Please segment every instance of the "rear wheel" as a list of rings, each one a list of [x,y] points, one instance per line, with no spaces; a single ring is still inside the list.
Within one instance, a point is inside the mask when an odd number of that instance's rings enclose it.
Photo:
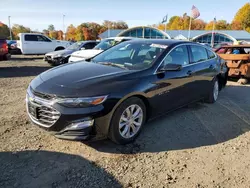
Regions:
[[[12,57],[11,56],[10,54],[6,54],[3,56],[3,60],[8,60]]]
[[[219,93],[219,83],[217,78],[214,78],[211,89],[210,88],[209,94],[206,100],[207,103],[215,103],[217,101]]]
[[[120,105],[116,110],[113,115],[109,131],[109,138],[116,143],[121,144],[126,144],[132,142],[139,134],[145,122],[146,118],[146,109],[145,105],[142,100],[136,97],[133,97],[128,99],[122,103]]]

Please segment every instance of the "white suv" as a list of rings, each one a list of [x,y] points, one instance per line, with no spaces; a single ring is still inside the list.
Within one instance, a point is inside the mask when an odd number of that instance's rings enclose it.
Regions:
[[[118,43],[126,41],[133,39],[133,37],[113,37],[111,38],[103,39],[99,44],[92,49],[87,50],[83,50],[77,51],[71,54],[70,59],[69,57],[69,62],[74,62],[83,60],[94,57],[95,56],[105,50],[117,44]]]

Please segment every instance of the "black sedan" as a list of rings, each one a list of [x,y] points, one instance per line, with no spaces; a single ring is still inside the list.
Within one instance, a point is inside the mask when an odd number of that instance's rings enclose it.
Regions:
[[[172,40],[160,40],[142,39],[128,41],[117,45],[103,52],[86,62],[83,61],[72,64],[63,65],[49,70],[36,77],[30,84],[27,91],[27,108],[29,117],[33,123],[45,129],[54,133],[56,137],[64,139],[77,140],[98,139],[107,137],[119,144],[125,144],[131,142],[137,137],[146,121],[150,119],[193,102],[205,99],[208,103],[213,103],[217,100],[219,92],[226,84],[227,68],[218,56],[210,49],[205,46],[196,43]]]
[[[76,51],[88,49],[92,49],[100,42],[94,41],[79,41],[74,43],[65,49],[56,51],[50,52],[46,54],[45,55],[44,60],[48,62],[50,65],[54,66],[63,64],[68,63],[69,58],[72,53]]]

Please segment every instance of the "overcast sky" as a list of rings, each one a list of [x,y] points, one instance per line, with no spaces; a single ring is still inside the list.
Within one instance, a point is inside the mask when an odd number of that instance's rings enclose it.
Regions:
[[[220,19],[224,19],[230,22],[239,8],[250,0],[210,0],[206,1],[202,0],[128,0],[39,0],[0,0],[0,21],[6,24],[8,23],[8,16],[11,16],[11,24],[21,24],[29,27],[33,30],[42,30],[48,27],[49,24],[53,24],[58,30],[63,28],[63,13],[65,16],[65,26],[71,24],[78,25],[84,22],[96,22],[101,24],[103,20],[109,20],[113,21],[122,20],[128,23],[129,27],[143,25],[158,24],[167,13],[170,17],[174,15],[183,15],[186,11],[189,15],[192,5],[194,5],[199,9],[201,14],[200,18],[207,22],[212,20],[216,16],[218,20]]]

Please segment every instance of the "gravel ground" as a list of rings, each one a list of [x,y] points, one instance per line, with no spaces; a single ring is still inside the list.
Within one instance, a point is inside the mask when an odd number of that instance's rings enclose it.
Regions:
[[[250,89],[249,85],[241,86],[234,82],[228,82],[228,86],[220,93],[219,101],[212,105],[201,103],[194,104],[171,113],[146,124],[141,134],[134,143],[124,146],[118,146],[107,140],[89,143],[74,142],[57,139],[30,123],[26,115],[24,98],[27,86],[32,79],[41,72],[51,68],[38,56],[14,56],[9,62],[0,61],[0,174],[0,187],[105,187],[215,187],[235,187],[239,188],[250,187]]]

